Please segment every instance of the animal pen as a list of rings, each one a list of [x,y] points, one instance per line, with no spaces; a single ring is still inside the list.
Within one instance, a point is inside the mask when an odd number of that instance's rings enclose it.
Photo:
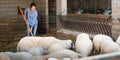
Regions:
[[[68,10],[68,14],[66,15],[57,15],[56,2],[56,0],[48,0],[48,3],[45,3],[46,0],[34,0],[34,1],[38,4],[41,4],[41,6],[38,6],[42,9],[38,9],[38,13],[40,14],[38,17],[39,24],[38,28],[38,36],[45,36],[47,35],[42,35],[44,33],[50,36],[52,35],[58,38],[63,39],[72,39],[74,43],[75,42],[77,34],[84,32],[90,34],[90,37],[93,38],[93,35],[100,34],[104,34],[109,36],[115,39],[118,37],[119,33],[115,34],[113,34],[113,29],[114,31],[115,32],[117,32],[118,31],[112,28],[114,27],[113,23],[114,19],[113,19],[112,15],[104,15],[101,13],[104,13],[104,10],[110,11],[111,10],[111,6],[108,6],[109,4],[112,5],[111,2],[105,2],[111,0],[105,0],[101,2],[100,2],[101,0],[80,0],[78,1],[82,4],[79,4],[77,0],[68,0],[68,7],[67,5]],[[0,51],[16,51],[16,46],[18,42],[22,37],[26,36],[26,26],[22,18],[21,17],[13,18],[10,15],[2,13],[1,12],[2,16],[0,14],[0,48],[1,46]],[[97,60],[104,58],[108,59],[113,58],[118,58],[118,60],[119,60],[120,54],[120,53],[114,53],[112,54],[104,55],[95,57],[87,58],[90,59],[99,59]],[[104,3],[102,2],[108,3],[104,6],[101,6],[101,3]],[[25,7],[21,5],[27,5],[22,3],[24,2],[22,2],[20,7]],[[115,28],[118,27],[119,23],[118,22],[115,26]],[[15,9],[17,9],[18,5],[16,3]],[[78,12],[81,12],[81,14],[78,14]],[[33,0],[31,0],[29,1],[32,2]],[[39,34],[40,32],[42,34],[40,35]],[[37,1],[41,1],[41,3],[39,2]],[[85,3],[81,3],[81,1],[83,2]],[[98,2],[98,4],[94,2]],[[27,1],[26,1],[26,2],[30,3]],[[89,2],[92,1],[94,1],[93,2]],[[111,12],[109,13],[111,14]],[[114,13],[113,11],[112,13]],[[88,5],[89,4],[91,5]]]

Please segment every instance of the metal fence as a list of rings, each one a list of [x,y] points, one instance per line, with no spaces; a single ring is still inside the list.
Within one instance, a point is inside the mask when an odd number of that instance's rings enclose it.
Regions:
[[[64,29],[67,29],[76,31],[88,33],[93,34],[103,34],[107,35],[112,36],[112,30],[111,32],[112,28],[112,24],[111,26],[112,22],[112,20],[111,16],[98,15],[90,14],[70,14],[72,15],[60,16],[59,15],[59,19],[61,24]]]
[[[24,31],[25,33],[26,28],[25,23],[21,20],[17,18],[12,18],[8,16],[2,16],[4,17],[0,17],[0,42],[4,42],[9,44],[11,42],[16,41],[12,39],[16,38],[20,36],[15,37],[17,36],[15,35],[23,34]]]

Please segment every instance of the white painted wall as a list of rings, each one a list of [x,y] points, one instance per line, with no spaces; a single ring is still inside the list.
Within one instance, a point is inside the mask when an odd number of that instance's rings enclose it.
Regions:
[[[115,19],[120,18],[120,0],[112,0],[112,17]]]
[[[63,15],[67,15],[67,0],[56,0],[56,3],[57,15],[61,15],[59,14]]]

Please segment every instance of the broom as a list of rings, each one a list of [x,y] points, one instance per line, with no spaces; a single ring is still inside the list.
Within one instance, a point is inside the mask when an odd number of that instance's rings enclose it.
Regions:
[[[27,26],[28,30],[30,30],[30,28],[30,27],[27,22],[26,18],[24,18],[24,15],[22,10],[19,6],[19,10],[22,15],[23,19],[25,22]],[[30,31],[30,33],[33,37],[33,33]]]

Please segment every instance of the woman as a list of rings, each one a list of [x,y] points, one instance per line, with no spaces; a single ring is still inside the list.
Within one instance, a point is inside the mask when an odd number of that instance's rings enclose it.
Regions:
[[[30,32],[32,32],[35,37],[36,34],[38,22],[38,19],[37,18],[38,14],[36,8],[36,4],[35,3],[31,3],[30,8],[26,8],[24,12],[25,15],[24,16],[25,19],[27,19],[27,21],[30,27],[29,30],[27,27],[27,35],[30,36]]]

